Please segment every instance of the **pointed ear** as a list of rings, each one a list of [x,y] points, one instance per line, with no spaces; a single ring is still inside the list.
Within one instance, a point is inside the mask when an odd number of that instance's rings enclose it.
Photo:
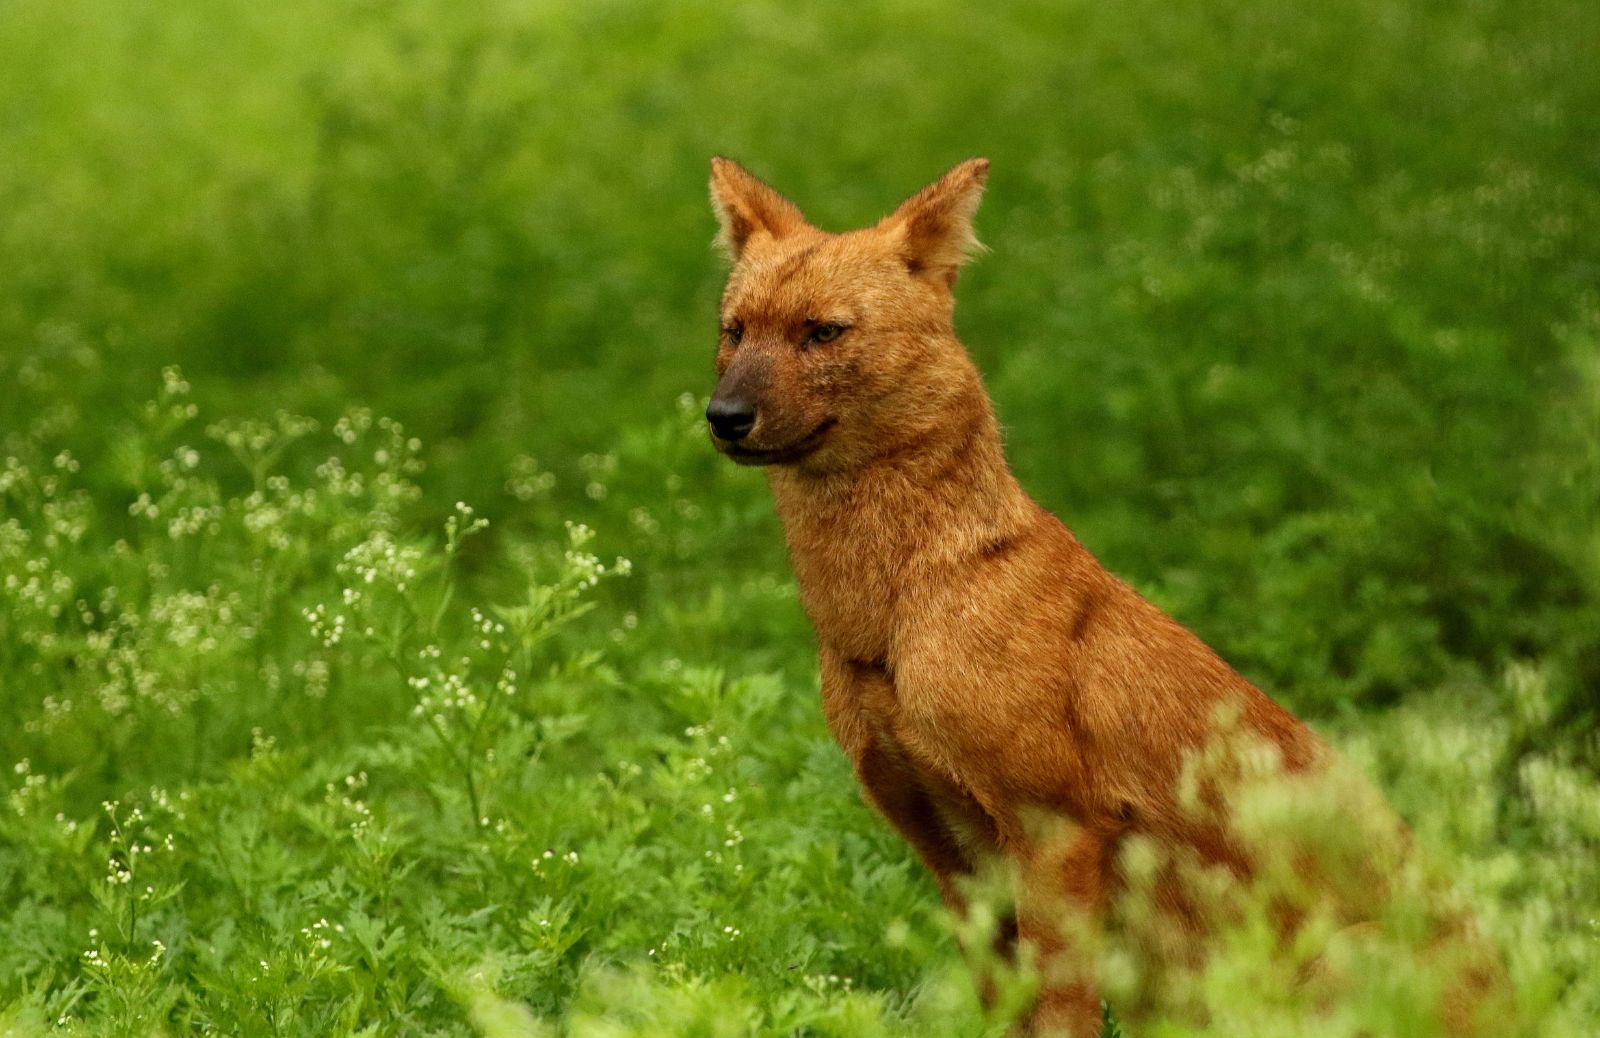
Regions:
[[[763,233],[775,239],[807,226],[805,218],[796,206],[734,161],[718,156],[712,158],[710,184],[712,205],[720,226],[716,242],[731,261],[737,261],[752,238]]]
[[[937,279],[952,287],[961,266],[982,248],[972,231],[972,219],[978,207],[987,178],[989,163],[985,158],[973,158],[960,164],[910,198],[878,225],[880,229],[893,236],[908,267],[913,274]]]

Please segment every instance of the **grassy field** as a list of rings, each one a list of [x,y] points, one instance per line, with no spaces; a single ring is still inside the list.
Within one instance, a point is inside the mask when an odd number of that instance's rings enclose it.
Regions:
[[[993,391],[1019,477],[1103,559],[1330,738],[1380,784],[1501,949],[1538,1035],[1588,1037],[1600,1018],[1600,229],[1600,19],[1591,0],[1039,3],[592,4],[0,1],[0,976],[0,1034],[976,1036],[1005,1022],[981,1011],[930,882],[861,800],[818,712],[813,648],[761,476],[715,459],[702,430],[721,277],[704,183],[712,152],[745,160],[831,229],[864,224],[961,157],[994,161],[978,232],[993,251],[963,276],[957,323]],[[1415,1013],[1427,986],[1391,959],[1368,969],[1359,1005],[1317,1020],[1274,992],[1272,950],[1260,941],[1225,948],[1205,982],[1216,1035],[1433,1035]]]

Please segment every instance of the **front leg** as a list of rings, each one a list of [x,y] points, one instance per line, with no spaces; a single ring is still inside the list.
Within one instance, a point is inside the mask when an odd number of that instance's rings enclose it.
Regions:
[[[949,830],[925,778],[891,737],[893,715],[897,708],[893,686],[882,667],[848,661],[825,647],[821,654],[822,697],[825,716],[834,735],[851,762],[868,799],[910,845],[933,874],[945,903],[958,913],[964,908],[957,885],[958,879],[972,875],[974,864]]]
[[[1040,1038],[1097,1038],[1102,1032],[1102,1012],[1095,966],[1104,909],[1114,881],[1117,834],[1082,825],[1049,835],[1022,849],[1018,863],[1019,929],[1022,946],[1031,954],[1041,982],[1037,1001],[1019,1033]]]

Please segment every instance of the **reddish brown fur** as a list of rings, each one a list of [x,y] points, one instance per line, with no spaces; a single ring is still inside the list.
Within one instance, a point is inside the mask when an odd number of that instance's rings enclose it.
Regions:
[[[1219,704],[1234,703],[1242,728],[1275,746],[1288,770],[1303,771],[1325,756],[1323,744],[1303,724],[1231,669],[1199,639],[1100,566],[1060,521],[1032,501],[1010,474],[987,393],[952,327],[953,287],[961,264],[976,246],[970,227],[989,168],[981,158],[962,163],[872,228],[834,235],[812,228],[792,204],[729,160],[715,159],[711,191],[733,267],[722,303],[718,396],[746,398],[759,408],[753,432],[738,444],[716,441],[735,461],[765,463],[806,609],[817,631],[825,717],[871,799],[932,870],[948,903],[961,907],[961,880],[991,861],[1007,861],[1019,876],[1017,929],[1038,954],[1046,983],[1030,1023],[1034,1030],[1083,1038],[1100,1033],[1099,998],[1089,965],[1075,960],[1057,922],[1062,899],[1096,919],[1116,885],[1116,854],[1122,839],[1137,832],[1243,874],[1250,867],[1223,828],[1198,821],[1176,801],[1182,762],[1213,733]],[[1039,816],[1070,819],[1070,840],[1042,839]],[[847,329],[826,345],[808,342],[809,330],[830,323]]]

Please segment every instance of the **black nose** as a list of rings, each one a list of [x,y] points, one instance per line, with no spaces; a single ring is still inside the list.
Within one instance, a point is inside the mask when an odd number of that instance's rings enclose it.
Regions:
[[[756,421],[756,412],[754,406],[742,399],[721,399],[713,397],[707,409],[706,416],[715,434],[723,440],[736,441],[745,437],[752,429]]]

